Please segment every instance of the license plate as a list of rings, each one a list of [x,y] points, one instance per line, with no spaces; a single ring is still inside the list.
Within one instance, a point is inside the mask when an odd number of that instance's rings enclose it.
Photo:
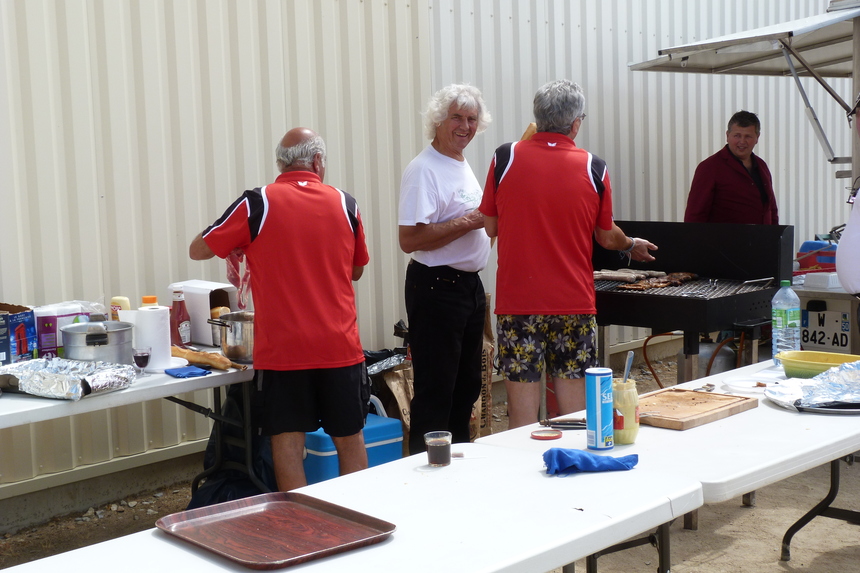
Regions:
[[[829,351],[850,352],[851,344],[851,324],[850,313],[837,311],[814,311],[802,310],[801,325],[801,346],[805,349],[819,349]]]

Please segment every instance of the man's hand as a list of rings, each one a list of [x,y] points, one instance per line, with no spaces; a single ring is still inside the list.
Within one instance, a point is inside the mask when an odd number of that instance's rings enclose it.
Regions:
[[[479,210],[475,209],[463,217],[470,230],[480,229],[484,227],[484,216]]]
[[[655,244],[654,244],[645,239],[639,238],[632,238],[635,244],[630,254],[631,260],[642,262],[647,262],[654,261],[655,257],[651,255],[650,251],[659,249]]]

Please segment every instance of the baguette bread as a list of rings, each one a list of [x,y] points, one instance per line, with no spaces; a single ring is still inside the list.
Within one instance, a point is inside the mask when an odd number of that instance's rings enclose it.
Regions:
[[[221,316],[228,313],[232,312],[230,308],[225,306],[220,307],[215,307],[210,310],[210,319],[217,319]]]
[[[232,361],[219,353],[207,352],[193,351],[175,346],[171,346],[171,356],[178,357],[188,360],[189,364],[196,364],[210,367],[221,370],[226,370],[230,369],[232,365]]]

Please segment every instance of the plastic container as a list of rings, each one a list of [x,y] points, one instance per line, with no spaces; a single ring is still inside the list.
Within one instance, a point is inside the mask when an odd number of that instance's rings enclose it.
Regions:
[[[118,312],[121,310],[131,310],[130,302],[128,297],[122,296],[115,296],[111,299],[110,308],[110,319],[113,321],[119,321],[119,317]]]
[[[811,378],[832,368],[847,363],[860,361],[860,356],[856,355],[813,351],[792,351],[781,354],[781,360],[786,376],[790,378]]]
[[[800,299],[791,287],[791,280],[781,280],[781,287],[772,300],[772,354],[774,363],[779,366],[781,363],[777,356],[779,352],[800,350]]]
[[[372,414],[368,414],[363,432],[369,467],[378,465],[401,458],[403,453],[403,439],[402,424],[400,420],[395,418],[382,417]],[[339,463],[337,453],[330,436],[321,429],[314,432],[307,433],[305,446],[306,456],[303,463],[307,482],[311,484],[339,476]]]
[[[142,300],[141,307],[150,306],[158,306],[157,296],[151,295],[145,295],[147,296],[142,296]]]
[[[595,450],[608,450],[614,448],[612,373],[611,368],[587,368],[585,377],[586,389],[586,420],[587,448]]]
[[[639,420],[639,397],[635,381],[629,379],[625,382],[620,378],[615,378],[613,382],[614,432],[614,443],[619,444],[633,444],[638,434],[640,425]]]
[[[171,309],[170,316],[171,345],[185,347],[189,345],[191,341],[191,327],[190,316],[185,303],[184,292],[180,287],[173,290],[173,305]]]

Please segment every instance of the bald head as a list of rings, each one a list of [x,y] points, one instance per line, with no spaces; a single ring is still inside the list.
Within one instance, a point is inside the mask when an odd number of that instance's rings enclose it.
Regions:
[[[293,147],[311,139],[317,135],[315,132],[307,128],[298,127],[290,130],[285,134],[280,143],[281,147]]]
[[[322,180],[324,176],[326,152],[324,141],[318,134],[308,128],[298,127],[288,131],[281,140],[276,151],[277,163],[279,169],[282,173],[292,171],[310,171],[316,173]]]

